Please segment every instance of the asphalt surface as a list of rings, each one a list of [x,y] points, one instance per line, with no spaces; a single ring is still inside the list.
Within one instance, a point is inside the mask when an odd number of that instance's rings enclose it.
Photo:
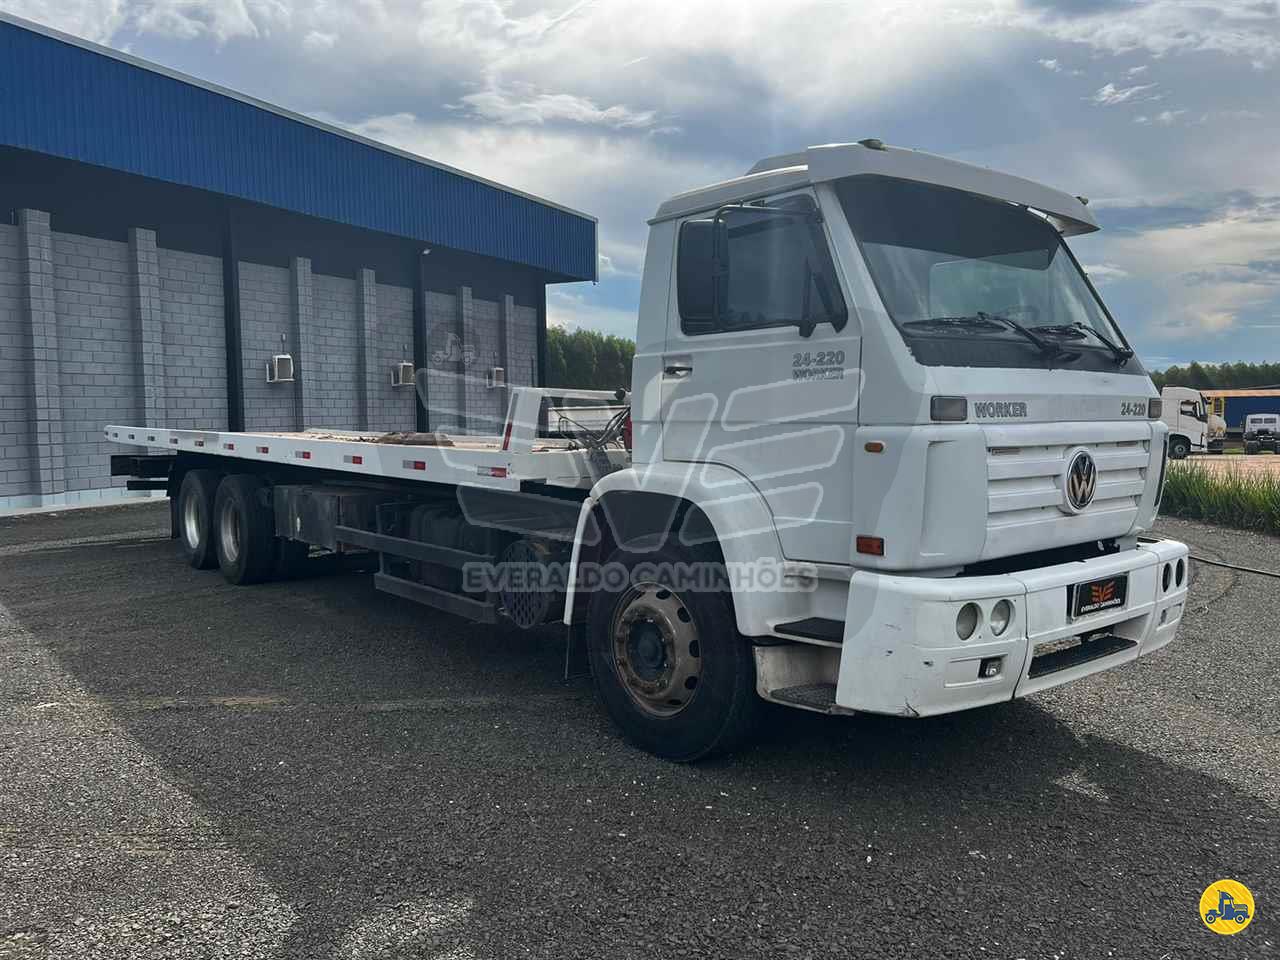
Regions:
[[[1174,645],[1137,663],[1033,699],[940,719],[827,718],[778,710],[755,747],[714,763],[675,767],[626,746],[597,709],[587,677],[563,683],[560,635],[471,626],[373,591],[368,576],[354,573],[240,589],[183,565],[162,504],[0,520],[0,958],[87,957],[501,958],[506,957],[877,957],[1174,958],[1276,956],[1280,939],[1280,648],[1280,582],[1198,564],[1183,633]],[[1280,541],[1171,521],[1162,526],[1204,555],[1280,571]],[[1258,919],[1233,938],[1211,933],[1196,915],[1201,889],[1224,876],[1251,886]]]

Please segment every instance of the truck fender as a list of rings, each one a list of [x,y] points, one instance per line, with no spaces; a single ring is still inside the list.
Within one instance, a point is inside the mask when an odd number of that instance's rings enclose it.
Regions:
[[[623,511],[609,505],[624,506],[631,497],[665,501],[669,506],[652,525],[661,529],[643,529],[644,533],[669,533],[676,518],[684,516],[689,508],[699,510],[711,527],[706,539],[714,538],[727,566],[775,563],[780,574],[784,558],[773,517],[763,496],[745,477],[730,468],[713,464],[676,464],[663,463],[614,472],[598,482],[581,506],[567,578],[564,623],[572,626],[580,567],[589,560],[603,561],[604,527],[622,524]],[[735,590],[733,602],[738,628],[747,637],[770,633],[769,619],[776,616],[782,596],[777,590]],[[602,536],[589,544],[593,516]],[[610,520],[613,512],[620,519]]]

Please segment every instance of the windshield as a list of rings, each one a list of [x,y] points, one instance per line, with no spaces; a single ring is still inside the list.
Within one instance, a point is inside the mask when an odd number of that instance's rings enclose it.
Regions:
[[[1124,340],[1056,230],[1044,218],[1016,205],[943,187],[876,176],[856,176],[839,182],[836,190],[872,276],[892,319],[921,363],[972,366],[1069,366],[1088,369],[1117,369],[1118,351],[1129,352]],[[1145,373],[1136,361],[1122,365],[1122,373]]]

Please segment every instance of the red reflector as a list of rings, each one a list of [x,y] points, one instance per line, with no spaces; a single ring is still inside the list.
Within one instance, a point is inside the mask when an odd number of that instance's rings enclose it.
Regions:
[[[503,467],[496,468],[491,468],[490,475],[496,478],[506,478],[508,474],[507,468]]]
[[[229,450],[235,450],[235,443],[224,443],[224,449]]]
[[[296,451],[296,457],[302,459],[307,460],[311,459],[311,451]]]
[[[631,415],[629,413],[624,421],[622,429],[622,435],[625,449],[629,451],[633,448],[633,427]]]
[[[514,425],[512,420],[508,420],[505,428],[502,446],[502,450],[508,450]]]
[[[355,465],[363,465],[363,457],[360,455],[353,455],[351,458],[351,463]]]
[[[884,556],[884,542],[883,538],[860,535],[856,537],[856,551],[861,554],[880,556]]]
[[[267,454],[269,451],[269,447],[265,446],[259,446],[255,448],[258,454]]]
[[[417,470],[425,470],[426,466],[425,461],[413,461],[412,465],[412,469]]]

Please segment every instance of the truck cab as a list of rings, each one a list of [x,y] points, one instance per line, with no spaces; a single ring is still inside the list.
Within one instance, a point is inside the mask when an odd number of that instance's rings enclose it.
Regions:
[[[1210,405],[1200,391],[1188,387],[1168,386],[1161,390],[1162,418],[1169,431],[1168,446],[1170,459],[1182,459],[1194,452],[1220,452],[1225,431],[1225,423],[1218,417],[1210,412]]]
[[[779,570],[777,586],[733,591],[736,627],[752,646],[757,690],[765,699],[826,712],[871,711],[914,717],[1008,700],[1150,653],[1173,638],[1185,595],[1185,546],[1146,540],[1159,506],[1169,431],[1153,383],[1065,241],[1098,228],[1086,200],[1021,178],[871,140],[822,146],[762,161],[740,178],[676,196],[661,205],[652,219],[643,279],[633,380],[633,469],[602,480],[591,501],[635,521],[630,494],[674,497],[692,508],[725,564],[759,578],[765,561]]]

